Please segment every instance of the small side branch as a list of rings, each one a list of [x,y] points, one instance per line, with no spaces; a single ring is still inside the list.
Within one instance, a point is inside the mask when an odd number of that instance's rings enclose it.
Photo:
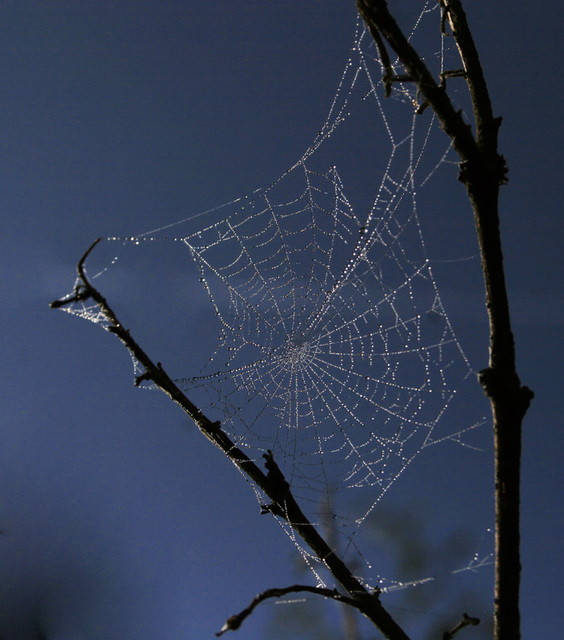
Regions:
[[[215,634],[218,637],[222,635],[227,631],[234,631],[238,629],[242,623],[254,610],[263,601],[270,598],[279,598],[291,593],[307,592],[338,601],[345,604],[358,608],[358,606],[355,600],[340,593],[335,589],[330,589],[305,585],[293,585],[285,588],[271,588],[257,595],[247,607],[240,612],[229,617],[220,631]]]
[[[461,0],[439,0],[443,12],[442,23],[443,31],[446,27],[445,21],[448,20],[464,67],[465,77],[468,85],[473,106],[473,111],[476,118],[476,138],[479,148],[489,145],[495,141],[493,148],[489,152],[496,153],[497,130],[499,124],[494,117],[491,102],[479,56],[466,17]]]
[[[452,640],[457,633],[462,629],[467,626],[472,625],[476,626],[480,623],[480,619],[474,617],[470,617],[465,612],[461,621],[452,629],[444,633],[442,640]]]
[[[438,117],[442,127],[453,142],[454,149],[465,159],[473,158],[477,151],[477,146],[469,127],[465,123],[460,112],[454,108],[445,90],[438,84],[420,56],[410,43],[389,11],[387,4],[384,0],[357,0],[357,8],[367,27],[374,39],[381,56],[384,49],[384,42],[392,49],[399,58],[405,70],[405,77],[416,84],[419,92]],[[385,58],[381,58],[384,69],[384,75],[383,79],[387,94],[390,83],[386,78],[391,68],[389,61],[389,56],[386,52]]]

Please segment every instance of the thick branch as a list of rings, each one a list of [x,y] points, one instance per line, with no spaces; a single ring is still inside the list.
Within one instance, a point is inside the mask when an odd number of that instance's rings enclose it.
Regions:
[[[435,113],[461,160],[459,179],[464,183],[473,210],[480,249],[486,301],[490,327],[490,355],[488,368],[481,372],[480,381],[491,403],[494,425],[496,496],[496,574],[495,597],[495,640],[518,640],[520,635],[519,592],[520,568],[519,503],[520,481],[521,424],[533,395],[532,391],[521,385],[515,366],[515,351],[505,279],[498,210],[499,187],[506,181],[506,161],[497,151],[497,139],[501,118],[494,118],[490,98],[479,57],[460,0],[439,0],[443,13],[442,28],[448,20],[464,66],[464,76],[469,88],[476,128],[476,138],[453,107],[444,85],[437,84],[422,59],[409,43],[390,14],[385,0],[357,0],[357,6],[380,51],[384,48],[383,40],[396,54],[407,72],[406,76],[413,81]],[[387,54],[382,58],[385,71],[383,81],[387,90],[389,59]]]
[[[97,239],[89,248],[78,263],[77,269],[80,282],[75,289],[74,295],[52,303],[51,307],[56,308],[78,301],[83,301],[91,298],[98,306],[109,323],[108,330],[117,336],[146,371],[136,379],[136,385],[145,380],[150,380],[180,406],[195,423],[203,434],[214,444],[243,472],[257,485],[272,502],[261,509],[263,513],[269,512],[284,519],[302,538],[309,547],[348,592],[355,603],[355,607],[371,620],[386,638],[393,640],[410,640],[380,603],[379,592],[369,592],[330,547],[304,514],[292,494],[289,485],[269,450],[263,455],[267,475],[232,441],[219,422],[212,422],[177,386],[164,370],[160,363],[155,364],[124,327],[102,294],[90,284],[84,269],[85,260],[101,239]]]

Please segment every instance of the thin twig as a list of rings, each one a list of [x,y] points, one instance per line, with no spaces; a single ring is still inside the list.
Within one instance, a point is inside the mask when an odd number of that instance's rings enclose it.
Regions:
[[[477,625],[480,623],[480,619],[474,617],[470,617],[465,612],[462,619],[454,628],[449,631],[444,632],[442,640],[452,640],[456,633],[465,627],[469,625]]]
[[[345,596],[334,589],[333,590],[325,588],[306,585],[293,585],[285,588],[271,588],[257,595],[246,608],[240,612],[229,617],[220,631],[215,634],[218,637],[222,635],[229,630],[233,631],[238,629],[242,623],[254,610],[260,603],[269,598],[279,598],[291,593],[306,592],[311,593],[335,600],[353,607],[358,608],[358,603],[352,598]]]

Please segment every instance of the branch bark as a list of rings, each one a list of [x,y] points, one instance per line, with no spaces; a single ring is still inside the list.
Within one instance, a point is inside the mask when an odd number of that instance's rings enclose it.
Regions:
[[[472,103],[476,133],[463,121],[461,113],[455,110],[443,85],[436,82],[423,60],[410,44],[390,13],[385,0],[357,0],[357,7],[380,51],[385,44],[395,52],[407,73],[398,79],[413,81],[437,116],[461,161],[459,179],[465,186],[473,211],[480,249],[490,330],[490,354],[488,367],[480,373],[479,379],[491,403],[494,432],[496,515],[496,571],[494,600],[495,640],[518,640],[520,633],[519,595],[520,565],[519,501],[520,485],[521,424],[534,393],[521,384],[515,367],[515,351],[505,279],[498,209],[499,186],[506,182],[507,169],[504,158],[497,151],[498,134],[501,118],[494,118],[490,98],[478,53],[460,0],[439,0],[443,13],[442,26],[448,21],[464,67],[463,76],[467,82]],[[390,77],[385,60],[390,58],[387,54],[383,61],[385,86]]]

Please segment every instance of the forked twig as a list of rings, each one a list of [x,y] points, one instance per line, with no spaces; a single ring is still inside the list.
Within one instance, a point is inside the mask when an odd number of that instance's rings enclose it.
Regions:
[[[452,629],[444,633],[442,640],[450,640],[463,628],[470,625],[477,625],[480,623],[480,619],[474,617],[470,617],[465,612],[461,621]]]

